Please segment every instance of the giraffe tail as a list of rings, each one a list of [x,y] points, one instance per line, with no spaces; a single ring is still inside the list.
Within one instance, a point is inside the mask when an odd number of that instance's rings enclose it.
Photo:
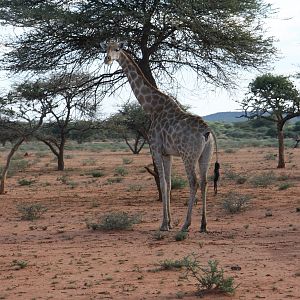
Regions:
[[[218,150],[216,137],[214,133],[215,132],[211,132],[214,140],[215,146],[216,161],[214,167],[214,192],[216,196],[218,189],[218,181],[220,177],[220,163],[218,161]]]

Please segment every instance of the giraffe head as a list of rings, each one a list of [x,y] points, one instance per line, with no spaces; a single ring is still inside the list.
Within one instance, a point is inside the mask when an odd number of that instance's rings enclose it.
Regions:
[[[111,41],[106,45],[101,44],[101,46],[104,50],[105,48],[106,56],[104,62],[109,65],[113,63],[114,60],[118,60],[120,55],[120,50],[123,49],[123,48],[125,44],[124,42],[115,42]]]

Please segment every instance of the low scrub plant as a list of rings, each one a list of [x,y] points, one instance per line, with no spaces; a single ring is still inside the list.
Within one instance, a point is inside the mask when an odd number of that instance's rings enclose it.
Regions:
[[[186,187],[187,185],[187,181],[181,177],[179,176],[172,176],[171,179],[171,189],[182,189]]]
[[[276,179],[274,172],[270,171],[271,172],[266,172],[252,177],[250,180],[250,182],[253,186],[258,187],[266,187],[272,184],[273,184]]]
[[[12,265],[18,269],[23,269],[27,267],[28,263],[27,261],[21,260],[13,260]]]
[[[278,190],[285,190],[289,188],[295,186],[291,183],[287,182],[280,184],[278,188]]]
[[[204,267],[200,265],[197,257],[193,254],[188,257],[189,264],[185,265],[187,272],[187,276],[190,276],[196,279],[197,283],[197,293],[199,296],[203,296],[211,292],[233,295],[237,287],[238,286],[234,286],[234,277],[225,277],[223,268],[219,268],[219,264],[217,260],[209,260],[208,265]]]
[[[131,164],[133,161],[133,159],[124,157],[123,160],[123,164]]]
[[[179,231],[175,236],[175,240],[177,241],[181,241],[185,240],[188,236],[188,232],[186,231]]]
[[[22,178],[24,179],[21,179],[18,181],[19,185],[24,186],[28,186],[32,184],[33,182],[34,184],[34,180],[28,179]]]
[[[93,171],[90,173],[92,177],[96,178],[103,177],[105,175],[102,171],[98,170],[100,171],[94,170],[96,171]]]
[[[180,260],[175,260],[167,259],[163,261],[160,262],[160,265],[161,269],[166,270],[168,270],[181,269],[185,267],[188,268],[195,268],[196,266],[189,256],[187,256]]]
[[[229,192],[225,197],[223,201],[223,208],[224,208],[226,212],[234,214],[234,213],[238,213],[245,209],[248,204],[250,200],[250,196],[248,195],[243,195],[233,192]]]
[[[109,178],[107,179],[107,183],[110,184],[119,183],[123,181],[123,178],[121,177],[115,177],[113,178]]]
[[[116,167],[115,170],[115,175],[124,176],[128,174],[128,170],[122,166],[118,166],[120,167]]]
[[[128,230],[132,228],[134,224],[137,224],[141,222],[141,218],[139,215],[131,216],[129,215],[125,212],[113,212],[100,217],[97,222],[87,222],[87,227],[92,229],[95,230]]]
[[[21,213],[21,220],[28,220],[30,221],[38,219],[42,216],[42,214],[46,212],[47,210],[47,208],[42,205],[38,203],[28,203],[24,204],[21,204],[17,206],[18,211]]]

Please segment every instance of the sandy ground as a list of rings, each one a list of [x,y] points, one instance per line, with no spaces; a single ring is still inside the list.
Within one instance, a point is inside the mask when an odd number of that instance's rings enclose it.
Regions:
[[[67,153],[65,172],[55,171],[55,164],[51,156],[39,157],[34,152],[24,159],[34,162],[27,170],[16,174],[7,180],[7,194],[0,196],[0,299],[197,299],[195,294],[197,290],[196,280],[192,278],[186,279],[185,270],[161,270],[161,262],[167,259],[178,260],[193,253],[198,256],[201,265],[206,266],[209,260],[217,260],[227,276],[232,276],[238,286],[233,297],[211,293],[203,299],[300,299],[300,156],[300,149],[287,149],[287,166],[285,170],[276,169],[276,160],[270,160],[270,153],[276,154],[276,149],[266,148],[248,148],[226,153],[221,151],[220,160],[222,166],[219,193],[216,197],[210,181],[208,196],[208,234],[199,233],[201,203],[194,207],[192,224],[187,240],[175,242],[175,236],[184,220],[186,212],[185,202],[188,196],[188,188],[173,191],[171,205],[174,227],[161,241],[157,239],[162,213],[161,203],[157,201],[157,195],[152,177],[142,168],[151,161],[147,152],[134,156],[127,152],[103,152],[71,151]],[[87,220],[94,220],[107,212],[122,211],[142,217],[142,222],[135,225],[132,230],[120,231],[94,231],[86,227]],[[252,197],[246,210],[237,214],[230,214],[223,209],[224,198],[231,190]],[[40,219],[33,221],[23,221],[17,207],[21,204],[32,202],[41,203],[47,210]],[[273,171],[277,179],[266,187],[258,187],[251,185],[251,178],[268,171]],[[123,166],[128,172],[119,183],[111,183],[117,166]],[[174,160],[174,174],[184,175],[183,166],[179,159]],[[242,185],[229,178],[231,174],[241,173],[247,180]],[[105,175],[96,179],[90,175],[92,170],[101,170]],[[19,180],[24,178],[35,182],[27,186],[20,185]],[[279,190],[284,183],[289,188]]]

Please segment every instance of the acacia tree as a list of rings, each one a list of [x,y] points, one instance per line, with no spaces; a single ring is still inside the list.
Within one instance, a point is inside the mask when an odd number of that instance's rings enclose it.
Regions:
[[[17,86],[15,90],[11,92],[11,96],[17,98],[26,98],[29,104],[31,100],[39,101],[42,105],[47,106],[49,111],[47,121],[43,126],[43,130],[36,132],[35,137],[39,140],[45,143],[56,157],[58,163],[57,170],[64,170],[64,150],[67,139],[71,132],[77,130],[85,130],[90,129],[93,124],[89,122],[84,123],[89,128],[82,128],[82,124],[74,121],[84,117],[92,118],[96,113],[99,103],[98,99],[94,91],[90,86],[93,82],[91,78],[85,74],[72,74],[68,76],[62,75],[54,75],[44,80],[40,79],[32,82],[26,82]]]
[[[81,69],[95,63],[99,56],[99,43],[111,39],[127,40],[128,49],[149,81],[154,85],[158,82],[167,83],[167,80],[174,80],[173,76],[176,71],[183,69],[195,72],[200,77],[217,84],[227,86],[234,81],[237,69],[257,68],[269,61],[275,52],[272,37],[264,37],[263,20],[273,12],[271,6],[262,0],[225,0],[219,1],[171,0],[98,0],[75,1],[63,0],[1,0],[0,5],[0,19],[3,25],[11,25],[24,28],[24,32],[5,44],[11,49],[4,56],[4,61],[8,69],[18,72],[28,71],[43,72],[59,68]],[[124,85],[124,76],[118,71],[105,73],[101,70],[97,77],[99,83],[107,83],[105,91]]]
[[[292,81],[288,77],[280,75],[273,75],[269,73],[258,77],[249,84],[249,92],[245,98],[241,103],[242,107],[245,112],[245,116],[251,119],[258,118],[262,118],[275,123],[277,128],[278,144],[278,168],[285,168],[284,151],[284,134],[283,129],[287,121],[295,117],[300,116],[300,96],[299,92]]]
[[[31,100],[29,104],[26,98],[19,98],[17,99],[10,94],[7,96],[1,97],[0,101],[2,105],[0,107],[0,120],[2,131],[13,132],[13,138],[11,141],[12,146],[8,154],[4,165],[1,172],[0,189],[0,194],[5,194],[5,186],[7,174],[9,170],[11,160],[16,152],[18,150],[22,143],[31,138],[32,138],[37,131],[42,125],[43,121],[46,116],[48,112],[48,107],[43,104]]]

